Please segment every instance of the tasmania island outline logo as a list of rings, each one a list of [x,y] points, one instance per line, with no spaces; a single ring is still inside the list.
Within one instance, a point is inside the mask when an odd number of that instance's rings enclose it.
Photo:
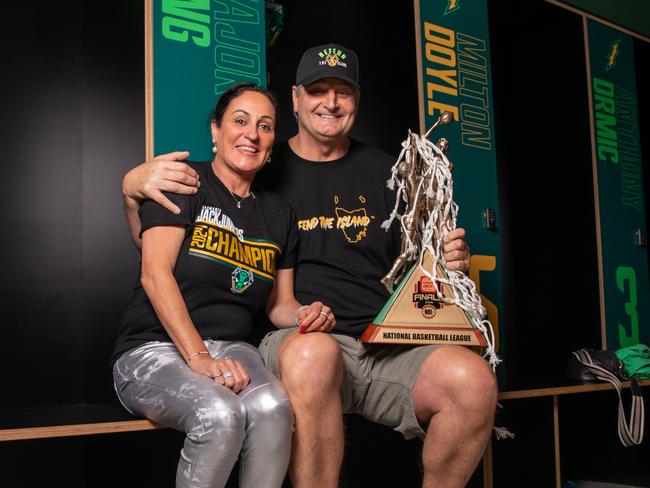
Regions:
[[[334,196],[335,212],[337,219],[337,226],[343,233],[346,239],[350,243],[357,243],[367,236],[368,225],[374,217],[368,215],[365,207],[349,210],[339,206],[340,200],[337,194]],[[358,196],[359,201],[362,205],[366,205],[366,198],[362,195]]]
[[[237,267],[231,274],[231,291],[238,294],[242,293],[251,286],[254,281],[254,277],[252,271]]]

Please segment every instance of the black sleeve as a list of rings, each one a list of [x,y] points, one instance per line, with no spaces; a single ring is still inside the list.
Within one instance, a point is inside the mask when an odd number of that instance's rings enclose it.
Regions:
[[[152,227],[170,225],[183,225],[187,227],[192,225],[195,213],[197,195],[181,195],[172,193],[162,192],[168,198],[181,209],[180,215],[175,214],[155,202],[151,200],[145,200],[141,205],[138,213],[141,221],[140,238],[144,231]]]
[[[288,205],[287,234],[285,248],[278,258],[276,268],[279,269],[286,269],[295,267],[296,262],[298,242],[297,217],[294,211]]]
[[[387,232],[390,233],[389,246],[388,250],[390,260],[395,258],[401,253],[401,227],[399,218],[395,218]],[[391,190],[387,187],[383,190],[385,191],[386,207],[386,218],[388,219],[395,206],[396,190]],[[402,214],[404,210],[404,203],[402,199],[397,209],[399,214]]]

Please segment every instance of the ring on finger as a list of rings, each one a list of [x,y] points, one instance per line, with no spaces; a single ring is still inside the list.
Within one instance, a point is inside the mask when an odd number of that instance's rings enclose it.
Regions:
[[[225,371],[227,372],[223,372],[223,378],[226,379],[230,378],[234,376],[233,372],[229,371]]]
[[[324,316],[326,320],[329,320],[329,317],[327,313],[321,311],[320,313],[319,311],[319,314]]]

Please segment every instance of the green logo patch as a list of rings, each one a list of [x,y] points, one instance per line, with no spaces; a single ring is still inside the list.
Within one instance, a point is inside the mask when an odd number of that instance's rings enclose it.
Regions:
[[[241,267],[237,267],[231,274],[231,291],[234,293],[241,293],[245,291],[254,281],[254,279],[252,271],[243,269]]]

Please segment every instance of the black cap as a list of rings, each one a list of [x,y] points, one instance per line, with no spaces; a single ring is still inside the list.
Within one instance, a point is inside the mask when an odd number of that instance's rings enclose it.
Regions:
[[[330,43],[310,48],[305,51],[298,66],[296,74],[296,85],[306,85],[323,78],[330,77],[340,78],[347,81],[359,88],[358,57],[352,50],[339,45]]]

